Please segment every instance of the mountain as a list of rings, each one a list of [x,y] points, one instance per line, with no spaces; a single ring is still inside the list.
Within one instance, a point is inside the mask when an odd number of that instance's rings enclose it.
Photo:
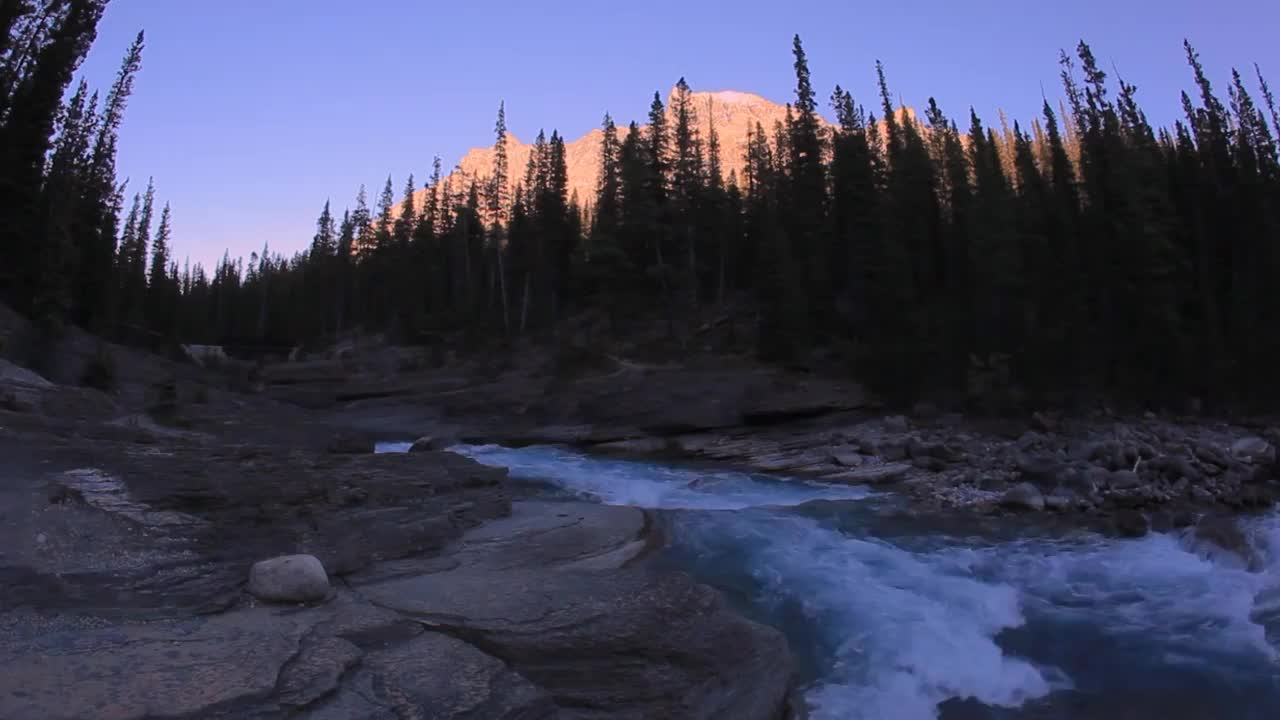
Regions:
[[[746,151],[748,132],[759,123],[771,137],[775,123],[785,123],[787,106],[748,92],[727,90],[710,92],[692,92],[693,105],[697,112],[698,127],[704,146],[712,119],[720,139],[723,169],[726,178],[731,171],[741,171]],[[588,205],[594,201],[600,166],[600,153],[603,131],[597,128],[565,145],[570,198],[576,193],[581,204]],[[448,177],[453,192],[464,192],[473,180],[482,185],[492,173],[494,150],[491,146],[468,150]],[[512,186],[523,177],[533,146],[522,142],[510,133],[506,136]],[[627,132],[627,122],[617,121],[620,142]],[[415,197],[416,206],[421,208],[427,191],[421,189]],[[667,100],[668,116],[673,127],[674,118],[670,108],[674,87]]]

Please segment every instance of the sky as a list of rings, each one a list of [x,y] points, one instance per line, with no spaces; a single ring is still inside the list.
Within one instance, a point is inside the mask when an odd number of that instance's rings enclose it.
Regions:
[[[1256,61],[1280,92],[1280,4],[1271,0],[1078,0],[1074,2],[914,0],[910,2],[695,2],[690,0],[490,2],[407,0],[112,0],[81,74],[105,92],[133,36],[146,29],[145,58],[121,133],[118,169],[139,190],[154,176],[159,199],[173,205],[175,253],[210,265],[227,250],[235,257],[263,248],[291,254],[309,244],[321,206],[330,198],[338,211],[351,204],[362,182],[374,198],[390,173],[398,195],[411,171],[422,185],[438,153],[448,170],[471,147],[492,144],[497,105],[505,100],[509,130],[526,142],[544,127],[572,139],[598,126],[606,110],[622,123],[643,117],[654,90],[666,92],[682,75],[695,90],[746,90],[783,103],[793,98],[792,34],[801,35],[819,96],[826,99],[837,82],[870,107],[876,104],[874,62],[884,61],[891,91],[908,106],[923,107],[931,95],[951,117],[965,118],[971,105],[991,125],[999,108],[1024,122],[1038,115],[1043,91],[1056,105],[1060,92],[1057,52],[1085,38],[1104,67],[1139,87],[1139,100],[1154,124],[1168,124],[1180,116],[1179,92],[1191,84],[1180,43],[1191,38],[1223,99],[1232,65],[1251,75]]]

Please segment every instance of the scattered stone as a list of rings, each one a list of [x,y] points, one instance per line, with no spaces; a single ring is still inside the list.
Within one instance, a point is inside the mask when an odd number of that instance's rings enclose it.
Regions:
[[[1020,455],[1017,460],[1017,464],[1021,479],[1027,482],[1038,484],[1056,483],[1061,477],[1066,469],[1061,460],[1052,456],[1036,456]]]
[[[832,461],[837,464],[846,467],[856,468],[863,464],[864,460],[862,455],[847,449],[838,449],[832,452],[831,457]]]
[[[1115,470],[1108,475],[1107,486],[1113,490],[1127,490],[1137,488],[1142,485],[1142,481],[1138,474],[1130,470]]]
[[[1042,511],[1045,507],[1045,499],[1040,490],[1030,483],[1024,482],[1011,487],[1001,498],[1000,505],[1007,508],[1018,510]]]
[[[1275,463],[1276,455],[1275,449],[1271,444],[1261,437],[1252,436],[1238,439],[1231,445],[1231,456],[1241,462],[1254,465]]]
[[[1071,509],[1077,504],[1078,500],[1075,496],[1068,491],[1058,490],[1044,498],[1044,505],[1046,509],[1057,511],[1066,511]]]
[[[1207,465],[1219,468],[1224,469],[1230,466],[1230,461],[1226,454],[1219,448],[1206,443],[1201,443],[1193,446],[1193,453],[1196,458]]]
[[[299,603],[314,602],[324,600],[331,590],[326,572],[320,561],[313,555],[291,555],[255,562],[250,571],[249,592],[259,599],[270,602]]]

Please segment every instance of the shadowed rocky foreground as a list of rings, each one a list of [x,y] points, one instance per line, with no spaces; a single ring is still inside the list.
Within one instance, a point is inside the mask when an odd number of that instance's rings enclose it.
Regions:
[[[712,589],[652,562],[649,551],[664,544],[646,509],[540,499],[499,470],[442,450],[457,441],[572,445],[595,453],[690,460],[893,491],[910,499],[906,512],[1012,517],[1046,526],[1084,526],[1125,537],[1194,524],[1197,537],[1249,562],[1249,548],[1232,520],[1236,514],[1271,508],[1277,495],[1276,431],[1266,423],[1225,422],[1191,417],[1069,417],[1045,413],[995,420],[918,407],[906,415],[885,413],[854,384],[731,362],[654,367],[603,356],[550,360],[538,353],[496,369],[461,363],[426,369],[405,349],[376,348],[360,353],[258,366],[247,379],[119,349],[117,386],[107,393],[76,385],[87,353],[49,378],[0,361],[0,718],[289,717],[340,718],[798,718],[792,654],[780,632],[742,618]],[[374,440],[418,441],[410,453],[374,454]]]
[[[779,718],[787,716],[793,663],[782,635],[733,613],[715,591],[679,573],[650,568],[645,552],[659,542],[644,510],[513,497],[504,472],[447,452],[373,455],[373,440],[334,429],[334,416],[213,389],[201,402],[185,404],[180,422],[160,422],[127,406],[126,396],[55,384],[6,363],[0,442],[0,718],[199,718]]]

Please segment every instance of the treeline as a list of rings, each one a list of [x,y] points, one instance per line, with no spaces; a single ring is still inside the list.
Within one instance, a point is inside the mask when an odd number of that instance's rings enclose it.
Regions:
[[[68,99],[67,92],[76,71],[96,38],[96,27],[109,0],[5,0],[0,3],[0,259],[0,298],[39,322],[44,331],[56,335],[68,321],[107,336],[134,339],[147,336],[172,337],[177,333],[175,309],[179,301],[178,269],[169,256],[170,210],[167,204],[156,217],[154,185],[134,195],[125,220],[121,223],[128,182],[118,182],[115,165],[119,130],[141,61],[144,37],[141,32],[127,52],[116,79],[104,99],[82,79]]]
[[[646,127],[618,128],[605,116],[600,183],[588,213],[566,196],[564,145],[557,133],[539,140],[523,175],[511,175],[504,151],[505,122],[500,110],[493,177],[467,188],[451,187],[435,168],[423,207],[415,207],[412,179],[397,215],[390,180],[371,216],[362,194],[339,222],[326,204],[311,250],[289,260],[258,258],[246,276],[228,259],[211,282],[198,273],[183,292],[209,321],[200,338],[255,337],[290,343],[357,328],[413,333],[426,329],[465,329],[476,334],[511,337],[552,326],[573,309],[602,308],[621,334],[635,317],[665,317],[674,336],[681,318],[700,307],[747,295],[759,310],[758,351],[764,359],[786,362],[822,346],[845,356],[853,374],[894,397],[958,397],[1002,386],[1048,402],[1105,398],[1164,405],[1195,397],[1210,403],[1274,403],[1279,395],[1280,332],[1280,169],[1276,104],[1259,71],[1260,102],[1235,71],[1223,103],[1189,44],[1185,48],[1196,92],[1182,95],[1185,117],[1170,128],[1153,128],[1138,104],[1135,85],[1109,80],[1086,43],[1060,58],[1065,102],[1056,113],[1048,102],[1032,127],[988,128],[972,110],[960,125],[931,100],[922,120],[894,104],[880,65],[878,110],[868,111],[838,86],[830,99],[838,124],[832,130],[821,119],[800,39],[794,42],[796,95],[785,123],[753,129],[745,158],[723,158],[714,126],[701,138],[689,87],[681,80],[667,109],[656,93]]]
[[[892,397],[961,398],[1000,387],[1043,401],[1073,402],[1103,398],[1164,406],[1194,397],[1209,403],[1266,405],[1280,399],[1272,369],[1280,363],[1280,334],[1271,329],[1280,312],[1280,125],[1273,96],[1255,67],[1256,91],[1234,70],[1223,101],[1214,90],[1190,44],[1185,47],[1195,90],[1182,96],[1185,117],[1169,128],[1153,128],[1138,104],[1136,87],[1101,70],[1087,44],[1060,58],[1065,101],[1028,126],[988,128],[971,109],[958,123],[931,99],[922,118],[895,105],[878,63],[879,99],[869,111],[838,86],[830,98],[837,125],[822,121],[799,38],[794,41],[796,95],[784,123],[752,129],[745,157],[724,157],[714,125],[703,136],[690,90],[682,79],[667,108],[655,92],[647,125],[618,128],[605,116],[599,186],[594,198],[568,198],[564,142],[558,134],[540,135],[525,169],[507,166],[504,109],[499,110],[492,175],[461,187],[435,169],[422,194],[410,177],[398,202],[390,178],[371,209],[364,190],[341,216],[326,203],[310,248],[288,259],[265,250],[246,261],[223,258],[210,278],[201,266],[162,273],[172,316],[155,327],[185,341],[280,345],[323,341],[354,330],[381,331],[409,341],[427,332],[463,331],[478,339],[539,335],[582,310],[601,310],[619,336],[660,318],[675,341],[687,340],[684,319],[700,310],[747,298],[758,315],[757,352],[769,362],[803,360],[819,347],[846,359],[851,373]],[[147,236],[127,223],[112,264],[116,276],[146,250]],[[135,305],[137,275],[131,290],[119,281],[113,308]],[[105,206],[120,208],[118,187]]]

